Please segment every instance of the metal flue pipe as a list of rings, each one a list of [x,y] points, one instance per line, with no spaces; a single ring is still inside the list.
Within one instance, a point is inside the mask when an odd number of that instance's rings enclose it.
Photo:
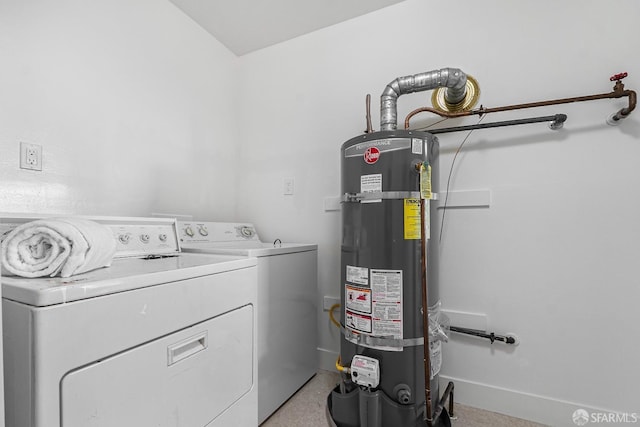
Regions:
[[[461,69],[451,68],[444,68],[439,70],[435,70],[414,75],[397,78],[388,84],[384,90],[381,96],[380,116],[381,130],[395,130],[397,127],[397,101],[398,97],[404,94],[430,90],[442,87],[447,88],[445,99],[447,103],[456,104],[464,100],[466,88],[467,76]]]

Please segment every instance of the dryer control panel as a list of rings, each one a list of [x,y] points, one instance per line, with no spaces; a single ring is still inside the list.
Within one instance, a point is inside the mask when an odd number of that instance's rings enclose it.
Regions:
[[[180,246],[178,236],[176,219],[169,218],[98,216],[67,215],[67,217],[82,218],[105,225],[111,229],[116,243],[116,252],[113,258],[156,256],[162,256],[180,253]],[[0,239],[19,225],[36,220],[57,217],[63,217],[63,215],[47,214],[18,214],[0,215]]]
[[[115,222],[105,224],[112,229],[117,245],[116,257],[166,255],[180,252],[179,242],[177,236],[176,224],[175,220],[162,219],[157,221],[146,221],[115,223]]]

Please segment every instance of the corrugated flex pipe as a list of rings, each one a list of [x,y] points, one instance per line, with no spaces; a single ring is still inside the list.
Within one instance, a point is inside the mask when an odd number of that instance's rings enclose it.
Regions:
[[[442,87],[447,87],[445,98],[447,103],[455,104],[463,100],[465,95],[467,76],[464,72],[459,69],[453,68],[442,68],[444,69],[430,71],[410,76],[400,77],[396,79],[387,85],[381,96],[381,105],[380,109],[381,125],[381,130],[395,130],[397,127],[397,98],[402,95],[410,93],[430,90]]]

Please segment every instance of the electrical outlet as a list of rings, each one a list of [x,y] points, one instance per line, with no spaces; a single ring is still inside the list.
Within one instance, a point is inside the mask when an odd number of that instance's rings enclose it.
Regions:
[[[42,146],[40,145],[21,142],[20,145],[20,168],[25,169],[38,171],[42,171]]]

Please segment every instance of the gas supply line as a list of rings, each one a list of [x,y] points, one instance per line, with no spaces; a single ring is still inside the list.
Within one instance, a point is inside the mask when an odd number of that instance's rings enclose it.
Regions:
[[[342,325],[335,319],[334,314],[334,310],[340,307],[340,304],[333,304],[329,310],[329,316],[331,321],[334,325],[340,329],[342,329]],[[350,367],[341,365],[341,356],[339,355],[335,363],[335,367],[339,372],[349,374],[350,372]]]

